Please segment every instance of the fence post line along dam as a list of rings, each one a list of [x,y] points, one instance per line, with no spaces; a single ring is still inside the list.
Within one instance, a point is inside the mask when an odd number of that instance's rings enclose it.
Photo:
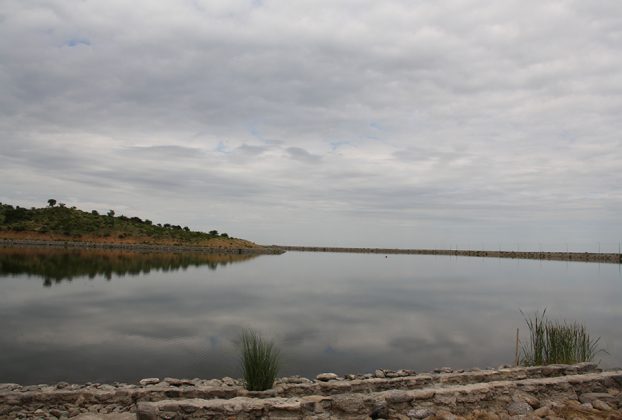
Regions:
[[[594,262],[607,263],[622,263],[622,254],[618,253],[569,252],[557,251],[552,252],[536,251],[501,251],[479,250],[437,249],[410,249],[388,248],[365,248],[331,247],[297,246],[272,245],[269,247],[285,251],[322,252],[359,253],[386,254],[440,255],[452,256],[481,257],[523,259],[549,260],[568,261]]]

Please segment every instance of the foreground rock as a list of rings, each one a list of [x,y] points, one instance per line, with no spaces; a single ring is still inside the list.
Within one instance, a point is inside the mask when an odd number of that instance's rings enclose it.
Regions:
[[[580,364],[458,372],[416,374],[411,371],[382,371],[384,378],[377,374],[347,375],[345,379],[332,374],[321,376],[315,381],[300,377],[280,378],[272,390],[261,392],[247,392],[239,380],[228,378],[213,380],[164,378],[147,378],[138,384],[92,384],[82,385],[68,384],[25,386],[14,384],[0,384],[0,418],[85,419],[127,420],[133,418],[146,420],[195,418],[208,419],[395,419],[447,419],[570,418],[622,419],[622,370],[601,372],[594,364]]]

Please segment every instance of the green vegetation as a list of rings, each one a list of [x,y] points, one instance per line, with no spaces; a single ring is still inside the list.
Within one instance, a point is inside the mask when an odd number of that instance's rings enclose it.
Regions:
[[[524,316],[529,332],[529,344],[522,344],[522,353],[521,364],[525,366],[534,366],[552,364],[570,364],[593,361],[597,354],[602,351],[598,346],[600,338],[593,339],[589,335],[585,326],[577,322],[572,323],[553,321],[546,318],[546,308],[541,314],[536,313],[530,317]]]
[[[246,389],[252,391],[261,391],[271,389],[278,373],[280,362],[280,354],[278,350],[271,341],[266,341],[256,332],[252,330],[246,330],[241,335],[241,362]]]
[[[108,242],[163,243],[169,243],[195,245],[210,245],[205,243],[217,239],[228,240],[229,236],[225,233],[219,234],[216,230],[212,230],[208,233],[192,231],[186,226],[167,224],[154,224],[149,220],[143,220],[137,217],[115,216],[114,210],[109,210],[105,216],[94,210],[86,212],[73,207],[66,207],[64,203],[59,203],[54,199],[49,199],[46,207],[29,209],[0,203],[0,234],[7,232],[15,233],[20,232],[24,235],[28,233],[55,239],[87,240],[99,240]],[[247,242],[247,246],[253,245]]]

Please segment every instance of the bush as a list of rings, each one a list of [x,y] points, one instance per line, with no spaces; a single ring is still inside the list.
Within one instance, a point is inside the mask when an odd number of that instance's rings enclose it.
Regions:
[[[280,354],[278,350],[271,341],[266,341],[256,332],[252,330],[246,330],[241,335],[241,357],[242,371],[246,389],[250,391],[261,391],[271,389],[278,373],[280,362]]]
[[[592,339],[584,325],[577,322],[572,323],[551,321],[546,318],[546,308],[541,314],[535,313],[531,318],[525,317],[530,336],[528,345],[523,344],[521,364],[525,366],[534,366],[552,364],[570,364],[593,361],[597,354],[605,350],[599,349],[598,345],[600,338]]]

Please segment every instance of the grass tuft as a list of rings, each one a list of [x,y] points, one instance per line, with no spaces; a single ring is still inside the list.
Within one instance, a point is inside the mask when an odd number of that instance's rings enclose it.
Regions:
[[[522,351],[521,364],[525,366],[534,366],[552,364],[570,364],[594,361],[597,354],[603,351],[598,345],[600,338],[593,339],[588,333],[585,326],[577,322],[565,322],[552,321],[546,318],[546,308],[541,314],[537,312],[530,317],[523,315],[529,331],[529,343],[522,345]]]
[[[258,333],[252,330],[245,330],[241,335],[241,361],[244,380],[246,389],[250,391],[261,391],[271,389],[277,376],[280,364],[280,352],[275,346],[273,342],[264,340]]]

